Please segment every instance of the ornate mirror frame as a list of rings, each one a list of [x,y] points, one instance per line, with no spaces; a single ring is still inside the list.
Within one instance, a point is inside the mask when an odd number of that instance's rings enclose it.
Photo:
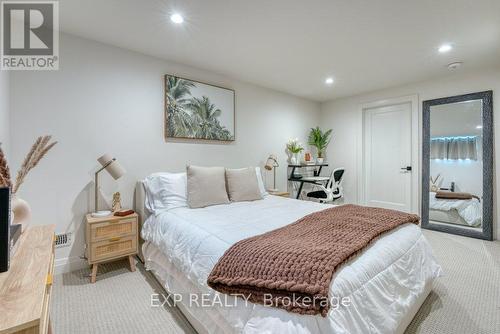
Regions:
[[[422,158],[422,203],[421,210],[422,228],[487,240],[493,240],[493,148],[494,144],[493,137],[493,91],[485,91],[481,92],[468,94],[431,100],[423,101]],[[468,101],[481,99],[483,108],[482,112],[483,138],[482,146],[483,168],[483,189],[482,204],[483,212],[482,231],[450,225],[429,223],[429,191],[430,186],[429,182],[430,172],[430,114],[432,106]]]

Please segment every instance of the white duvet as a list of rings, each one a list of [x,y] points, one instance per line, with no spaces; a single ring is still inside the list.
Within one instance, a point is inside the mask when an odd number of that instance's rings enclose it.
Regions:
[[[468,200],[448,199],[444,199],[436,198],[436,193],[430,191],[429,200],[429,208],[434,210],[449,211],[455,209],[458,213],[461,218],[470,226],[477,226],[481,224],[482,220],[482,206],[478,199],[474,198]]]
[[[203,323],[209,332],[278,333],[392,333],[401,331],[401,323],[408,322],[406,318],[421,298],[441,269],[434,259],[430,247],[417,226],[408,224],[387,233],[375,241],[357,256],[341,267],[334,275],[330,288],[330,297],[347,298],[349,306],[332,307],[327,317],[293,314],[283,310],[250,303],[246,307],[243,302],[234,307],[189,308],[189,312]],[[263,200],[227,204],[198,209],[176,208],[148,218],[142,229],[142,237],[156,246],[176,270],[180,271],[194,291],[209,294],[212,299],[221,296],[207,286],[206,280],[216,262],[230,246],[240,240],[272,230],[291,223],[307,214],[325,209],[325,205],[317,203],[272,196],[266,196]],[[147,268],[159,271],[160,267],[145,252]],[[168,291],[172,293],[185,293],[189,291]]]

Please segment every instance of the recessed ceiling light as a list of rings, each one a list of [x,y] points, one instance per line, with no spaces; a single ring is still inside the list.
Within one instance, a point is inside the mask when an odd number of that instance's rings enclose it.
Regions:
[[[476,129],[481,129],[484,127],[482,125],[478,125],[477,124]]]
[[[328,86],[329,85],[333,84],[334,80],[332,77],[327,77],[329,78],[326,78],[325,82]]]
[[[441,53],[445,53],[448,52],[452,50],[452,46],[449,44],[444,44],[440,46],[438,50],[440,54]]]
[[[184,18],[179,14],[177,13],[170,15],[170,18],[173,23],[180,24],[184,22]]]

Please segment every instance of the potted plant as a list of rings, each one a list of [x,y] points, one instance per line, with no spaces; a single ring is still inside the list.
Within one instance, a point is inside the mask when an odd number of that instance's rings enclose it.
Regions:
[[[298,140],[298,138],[294,138],[296,139],[291,139],[288,141],[286,146],[288,151],[292,154],[292,155],[290,159],[290,163],[294,165],[300,163],[300,160],[298,156],[299,153],[304,150],[303,146],[302,145]]]
[[[324,159],[324,153],[331,139],[332,128],[324,132],[319,127],[311,128],[308,139],[308,144],[315,147],[317,150],[317,163],[323,163]]]

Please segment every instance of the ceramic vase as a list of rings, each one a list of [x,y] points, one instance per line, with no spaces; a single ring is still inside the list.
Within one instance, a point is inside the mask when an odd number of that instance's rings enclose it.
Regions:
[[[12,224],[21,224],[22,228],[23,233],[29,225],[31,218],[31,209],[28,203],[22,199],[21,199],[14,195],[11,202],[12,220]]]

